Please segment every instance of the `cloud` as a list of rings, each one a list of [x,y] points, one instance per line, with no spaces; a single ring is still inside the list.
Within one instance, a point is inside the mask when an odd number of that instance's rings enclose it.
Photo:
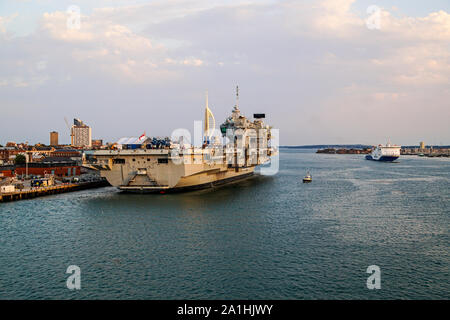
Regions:
[[[139,82],[156,80],[160,81],[171,77],[170,71],[159,67],[166,55],[166,50],[163,46],[133,32],[128,27],[104,19],[100,19],[94,15],[90,16],[82,16],[79,30],[65,27],[68,18],[65,12],[44,13],[39,32],[54,46],[63,46],[67,48],[71,59],[70,63],[79,65],[115,78],[120,81],[130,81],[134,83]]]
[[[311,1],[300,1],[290,0],[283,3],[285,16],[284,21],[286,27],[295,34],[304,36],[321,37],[327,36],[336,37],[351,37],[358,33],[360,29],[364,26],[364,21],[353,12],[351,7],[355,0],[333,0]]]
[[[208,89],[217,120],[226,118],[233,102],[233,88],[237,82],[241,88],[241,106],[248,113],[266,111],[269,122],[281,130],[282,144],[350,142],[379,143],[387,134],[395,143],[413,143],[418,139],[450,140],[450,133],[444,122],[450,115],[446,101],[450,100],[450,15],[444,11],[437,11],[424,17],[401,16],[381,7],[379,29],[371,30],[366,26],[367,16],[360,16],[354,9],[354,0],[293,1],[235,1],[177,0],[122,7],[100,7],[87,14],[82,12],[80,29],[67,29],[67,13],[56,11],[43,14],[36,32],[26,37],[0,37],[0,69],[0,92],[2,105],[21,110],[32,104],[52,112],[80,113],[97,125],[95,131],[102,135],[111,135],[111,126],[120,127],[124,135],[132,135],[129,131],[148,125],[161,134],[169,134],[171,129],[200,118],[204,90]],[[103,117],[112,110],[116,113],[105,123]],[[127,118],[127,111],[143,116]],[[0,18],[0,33],[4,24],[5,18]],[[71,95],[68,102],[64,95]]]
[[[0,16],[0,34],[6,34],[7,32],[7,28],[6,28],[8,24],[16,18],[18,17],[18,14],[16,13],[14,14],[9,16],[5,16],[5,17]]]
[[[383,9],[381,18],[383,26],[380,30],[385,35],[391,38],[396,38],[402,41],[416,41],[420,40],[428,42],[433,41],[450,41],[450,14],[444,11],[434,12],[425,17],[410,17],[396,18],[389,12]]]

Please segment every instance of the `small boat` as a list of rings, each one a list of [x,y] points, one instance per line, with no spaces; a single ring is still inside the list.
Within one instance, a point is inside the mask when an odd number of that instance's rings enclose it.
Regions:
[[[303,183],[307,183],[312,182],[312,178],[311,174],[307,173],[307,174],[303,179]]]

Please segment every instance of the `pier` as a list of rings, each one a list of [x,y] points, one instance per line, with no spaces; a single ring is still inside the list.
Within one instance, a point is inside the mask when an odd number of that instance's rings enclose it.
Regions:
[[[401,150],[401,155],[414,155],[428,157],[450,157],[450,148],[448,147],[441,147],[437,146],[437,147],[422,148],[412,147],[403,147]]]
[[[15,201],[34,198],[39,197],[56,194],[77,191],[87,189],[103,187],[110,185],[106,180],[101,180],[99,181],[79,183],[74,183],[54,186],[35,188],[31,188],[23,190],[5,193],[0,193],[0,202],[4,202]]]

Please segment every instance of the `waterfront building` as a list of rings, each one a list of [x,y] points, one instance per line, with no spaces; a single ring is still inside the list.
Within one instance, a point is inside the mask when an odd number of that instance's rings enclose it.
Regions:
[[[50,146],[57,146],[58,144],[58,132],[54,131],[53,131],[51,132],[50,133]]]
[[[81,159],[81,154],[78,150],[70,149],[59,149],[54,151],[49,155],[52,157],[62,157],[77,158]]]
[[[55,151],[55,147],[41,146],[29,146],[27,147],[6,147],[0,149],[0,160],[3,160],[4,163],[13,162],[15,158],[18,154],[23,154],[27,157],[27,161],[30,162],[39,161],[43,157],[51,155]]]
[[[12,147],[8,147],[0,149],[0,159],[4,161],[6,163],[14,161],[14,158],[19,154],[23,154],[27,152],[25,150]]]
[[[74,119],[74,124],[71,129],[72,141],[72,145],[75,147],[79,147],[83,148],[88,147],[89,149],[92,145],[92,133],[91,128],[82,121],[78,119]]]
[[[40,162],[29,162],[26,166],[25,164],[17,165],[12,165],[0,166],[0,173],[5,177],[12,177],[16,175],[25,175],[28,171],[28,175],[39,176],[45,176],[46,174],[50,174],[61,177],[68,176],[81,175],[81,167],[77,163],[77,162],[70,159],[52,158],[47,158]]]
[[[92,148],[98,149],[102,147],[103,143],[103,140],[99,139],[95,140],[92,140]]]

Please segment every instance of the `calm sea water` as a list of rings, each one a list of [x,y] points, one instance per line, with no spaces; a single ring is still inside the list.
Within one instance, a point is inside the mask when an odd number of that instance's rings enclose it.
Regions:
[[[123,194],[110,187],[10,203],[0,204],[0,299],[296,299],[450,299],[449,229],[450,221],[450,160],[413,157],[403,157],[396,163],[381,163],[364,160],[362,155],[318,155],[310,151],[284,150],[280,156],[280,172],[275,176],[257,176],[245,181],[215,189],[178,194],[154,195]],[[81,290],[71,292],[66,286],[66,269],[70,264],[81,267]],[[368,290],[366,268],[377,264],[381,269],[381,290]],[[313,174],[313,184],[304,184],[300,181],[308,170]]]

